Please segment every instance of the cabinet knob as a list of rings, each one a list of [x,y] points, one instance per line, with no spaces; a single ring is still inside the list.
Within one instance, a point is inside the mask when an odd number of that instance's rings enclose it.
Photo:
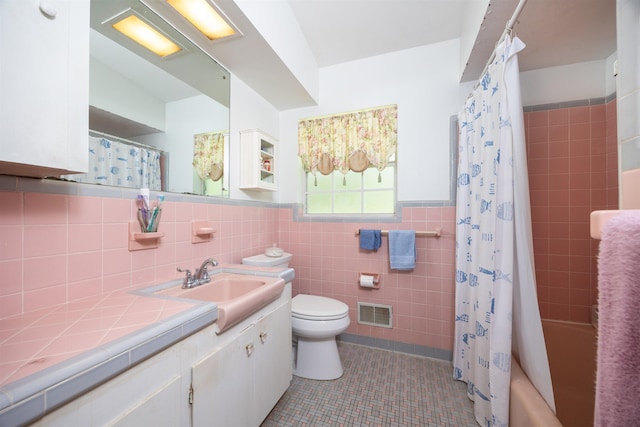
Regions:
[[[269,332],[264,331],[262,332],[260,332],[259,336],[262,343],[264,344],[266,340],[268,333]]]
[[[54,5],[48,2],[41,2],[39,6],[39,9],[44,16],[49,19],[50,19],[54,20],[57,14],[57,10],[54,6]]]
[[[247,357],[250,357],[252,354],[254,350],[254,344],[252,343],[250,343],[245,346]]]

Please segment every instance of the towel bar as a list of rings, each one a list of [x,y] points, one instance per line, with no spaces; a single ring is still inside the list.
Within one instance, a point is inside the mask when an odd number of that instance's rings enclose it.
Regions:
[[[441,236],[442,229],[441,228],[437,228],[433,231],[416,231],[416,236],[432,237],[436,237],[436,238]],[[381,235],[388,235],[389,231],[387,230],[381,230]],[[356,230],[355,234],[357,237],[360,233],[360,230]]]

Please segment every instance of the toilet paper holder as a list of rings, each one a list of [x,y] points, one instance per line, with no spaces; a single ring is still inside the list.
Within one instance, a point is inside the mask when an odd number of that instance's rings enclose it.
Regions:
[[[378,273],[364,272],[360,272],[358,278],[358,283],[360,287],[367,288],[372,288],[376,289],[380,288],[380,284],[379,279],[380,274]],[[371,286],[363,284],[362,281],[363,276],[370,277],[372,278],[372,282]]]

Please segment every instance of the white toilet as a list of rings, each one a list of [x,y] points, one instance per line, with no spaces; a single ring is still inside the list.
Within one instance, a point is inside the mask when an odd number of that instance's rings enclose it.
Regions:
[[[299,377],[317,380],[331,380],[341,377],[343,373],[343,369],[335,337],[347,329],[350,323],[348,306],[344,303],[334,299],[325,297],[300,294],[292,298],[292,327],[293,333],[297,338],[297,346],[296,365],[293,374]]]

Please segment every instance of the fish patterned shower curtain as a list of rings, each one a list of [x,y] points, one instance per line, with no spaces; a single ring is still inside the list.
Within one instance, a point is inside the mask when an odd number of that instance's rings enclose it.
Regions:
[[[496,49],[495,58],[458,115],[459,131],[457,190],[455,331],[454,342],[454,378],[467,383],[467,394],[473,402],[476,421],[483,426],[507,426],[509,418],[510,376],[512,351],[520,358],[522,365],[534,365],[528,371],[550,387],[542,395],[549,394],[553,408],[553,397],[535,287],[523,119],[517,54],[525,45],[508,35]],[[543,350],[530,354],[530,339]]]
[[[161,190],[162,177],[160,163],[162,152],[141,147],[134,146],[117,141],[99,137],[89,136],[88,150],[89,154],[89,171],[85,174],[65,175],[64,178],[78,182],[98,184],[132,188],[148,188],[152,190]]]

